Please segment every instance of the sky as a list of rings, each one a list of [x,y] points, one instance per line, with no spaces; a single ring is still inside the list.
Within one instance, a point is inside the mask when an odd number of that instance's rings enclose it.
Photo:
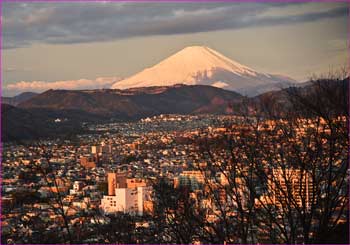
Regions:
[[[349,49],[348,5],[344,2],[273,3],[235,2],[217,3],[133,2],[106,2],[36,3],[2,3],[2,47],[1,51],[2,65],[2,92],[4,96],[12,96],[25,91],[41,92],[50,89],[74,89],[107,88],[116,81],[125,78],[154,65],[165,58],[188,46],[200,45],[209,47],[236,61],[260,72],[285,75],[300,81],[305,81],[313,75],[321,75],[348,65]]]

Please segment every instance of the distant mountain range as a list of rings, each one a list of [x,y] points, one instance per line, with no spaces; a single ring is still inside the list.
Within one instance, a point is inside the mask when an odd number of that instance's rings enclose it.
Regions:
[[[239,63],[228,58],[214,50],[204,46],[187,47],[157,64],[123,80],[116,82],[111,87],[115,89],[123,89],[139,87],[158,86],[171,86],[175,84],[200,85],[209,85],[241,93],[243,95],[252,96],[273,90],[278,90],[290,86],[297,82],[286,76],[262,73]]]
[[[39,94],[38,93],[30,92],[24,92],[20,94],[13,97],[3,97],[2,96],[1,101],[3,104],[7,104],[11,105],[16,106],[21,103],[25,101],[30,99],[35,96]]]
[[[243,109],[243,104],[257,107],[262,111],[269,108],[268,101],[275,100],[275,109],[283,112],[288,110],[289,106],[286,96],[293,86],[302,94],[311,95],[313,84],[301,84],[292,79],[285,76],[262,73],[240,64],[207,47],[199,46],[185,48],[154,66],[146,69],[126,79],[114,83],[111,89],[81,90],[49,90],[40,94],[28,92],[12,97],[2,97],[2,141],[38,138],[79,132],[81,123],[85,121],[128,120],[133,120],[160,114],[197,114],[201,113],[216,114],[241,114]]]
[[[176,85],[172,86],[136,88],[122,90],[113,89],[72,91],[64,90],[49,90],[26,101],[19,104],[19,108],[42,108],[60,110],[79,110],[98,115],[127,119],[135,119],[147,116],[170,113],[186,114],[201,113],[223,113],[232,112],[231,105],[243,98],[240,94],[233,92],[210,86],[198,85]]]
[[[41,94],[36,95],[20,103],[16,107],[4,104],[2,106],[2,141],[43,138],[50,136],[64,136],[68,134],[76,134],[82,131],[81,122],[103,122],[111,120],[133,120],[155,115],[164,114],[241,114],[246,105],[254,106],[262,111],[272,109],[270,101],[275,101],[273,109],[282,112],[290,110],[290,104],[287,98],[288,94],[295,92],[306,97],[310,97],[312,103],[321,103],[326,106],[331,103],[337,105],[336,113],[344,113],[347,109],[347,100],[348,94],[344,97],[344,91],[348,91],[349,85],[349,79],[340,81],[321,81],[322,85],[327,86],[332,93],[321,98],[317,92],[315,84],[307,83],[302,86],[269,92],[250,98],[241,95],[235,92],[204,85],[181,85],[150,87],[133,88],[122,90],[117,89],[85,90],[76,91],[66,90],[49,90]]]
[[[296,109],[300,112],[305,111],[304,116],[314,116],[310,113],[310,109],[318,112],[323,111],[327,111],[328,114],[323,116],[338,115],[349,115],[349,106],[348,102],[349,96],[349,77],[344,79],[320,79],[315,81],[302,83],[297,86],[289,87],[282,90],[266,92],[250,99],[250,103],[254,104],[261,111],[270,111],[274,110],[280,115],[284,114],[288,117],[288,113],[293,113]],[[306,104],[308,108],[305,108]]]
[[[9,105],[3,104],[2,111],[3,124],[2,131],[2,140],[6,141],[26,139],[33,139],[51,136],[63,136],[68,134],[81,132],[81,122],[106,121],[111,119],[118,120],[134,120],[144,117],[162,114],[188,114],[207,113],[220,114],[233,113],[234,109],[233,105],[239,102],[244,97],[237,93],[210,86],[194,85],[195,86],[179,85],[166,87],[156,87],[136,88],[124,90],[109,90],[111,89],[74,91],[64,90],[49,90],[21,103],[16,107]]]

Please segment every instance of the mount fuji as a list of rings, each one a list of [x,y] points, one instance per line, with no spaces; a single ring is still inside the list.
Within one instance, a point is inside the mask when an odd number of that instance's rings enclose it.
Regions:
[[[152,67],[146,69],[128,78],[117,82],[112,85],[111,89],[123,89],[139,87],[162,86],[171,86],[176,84],[197,85],[209,85],[227,90],[235,91],[248,96],[254,96],[261,93],[273,90],[278,90],[293,85],[296,81],[286,76],[269,74],[255,71],[255,70],[230,59],[210,48],[203,46],[191,46],[183,49]]]

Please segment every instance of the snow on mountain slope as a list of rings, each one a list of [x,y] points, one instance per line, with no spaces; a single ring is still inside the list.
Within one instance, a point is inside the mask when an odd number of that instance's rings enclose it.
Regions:
[[[115,83],[112,87],[114,89],[122,89],[138,87],[159,86],[169,86],[177,84],[198,85],[210,85],[221,88],[240,92],[247,95],[255,95],[254,88],[258,86],[261,91],[261,86],[267,85],[270,89],[275,83],[278,88],[282,87],[286,84],[294,83],[294,80],[283,76],[260,73],[246,66],[240,64],[207,47],[201,46],[191,46],[184,49],[171,56],[152,67],[148,68],[130,77]]]

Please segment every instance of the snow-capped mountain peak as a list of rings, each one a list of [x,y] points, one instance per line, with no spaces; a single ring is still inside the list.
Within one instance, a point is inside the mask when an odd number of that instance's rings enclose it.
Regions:
[[[191,85],[199,84],[215,86],[244,93],[244,89],[265,84],[278,83],[283,82],[279,77],[269,74],[259,73],[248,67],[228,58],[214,50],[204,46],[191,46],[183,49],[152,67],[146,69],[126,79],[116,82],[111,88],[118,89],[123,89],[137,87],[160,86],[169,86],[181,83]],[[285,79],[288,82],[293,81],[290,79]]]

